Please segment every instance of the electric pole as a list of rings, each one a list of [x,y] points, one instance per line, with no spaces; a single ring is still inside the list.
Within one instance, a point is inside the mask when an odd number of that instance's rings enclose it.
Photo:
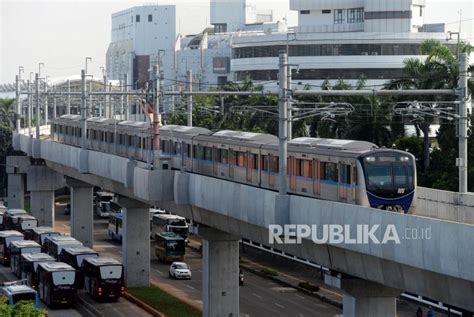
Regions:
[[[87,117],[86,110],[86,77],[85,70],[81,70],[81,132],[81,147],[83,150],[86,149],[86,121]]]
[[[287,96],[288,84],[288,78],[287,74],[288,70],[288,55],[284,52],[280,52],[279,59],[279,137],[279,183],[279,195],[287,195],[287,189],[286,179],[287,171],[287,146],[288,138],[287,134],[288,132],[288,100]]]
[[[18,133],[19,133],[20,129],[21,115],[21,111],[20,92],[20,84],[19,75],[16,75],[15,81],[16,83],[16,109],[15,128],[15,132]]]
[[[70,80],[67,80],[67,87],[68,91],[67,100],[67,109],[66,113],[69,114],[71,113],[71,105],[70,88]]]
[[[28,135],[31,136],[31,126],[32,122],[31,118],[32,114],[32,108],[31,110],[32,105],[31,100],[31,83],[29,79],[27,82],[27,89],[28,93],[27,102],[28,108],[27,113],[28,119],[27,123],[28,127]]]
[[[125,109],[122,109],[121,117],[122,120],[123,118],[122,116],[125,116],[125,120],[128,120],[128,112],[129,104],[128,95],[126,95]],[[125,91],[127,92],[129,91],[128,78],[127,73],[124,74],[125,87]]]
[[[36,139],[39,140],[40,138],[40,107],[39,88],[39,74],[37,73],[35,73],[35,84],[36,104],[36,114],[35,118],[36,122],[35,121],[36,129]]]
[[[192,127],[193,125],[192,119],[193,115],[193,99],[192,95],[189,95],[188,98],[188,109],[187,126]],[[192,80],[193,82],[192,74],[192,70],[188,70],[187,72],[188,82],[188,90],[191,94],[192,90],[192,84],[193,86]]]
[[[155,87],[153,87],[155,92],[155,96],[153,104],[153,115],[152,113],[153,121],[152,125],[153,129],[153,169],[160,169],[159,154],[160,140],[159,136],[160,124],[160,101],[161,89],[160,91],[161,86],[160,65],[158,62],[154,69],[154,81]]]
[[[459,97],[458,95],[459,103],[459,157],[457,161],[457,164],[459,168],[459,193],[465,193],[468,191],[467,164],[467,124],[468,120],[467,115],[467,110],[469,101],[468,98],[467,77],[468,60],[466,52],[459,54],[460,59],[459,76],[459,80],[458,84],[459,90]]]

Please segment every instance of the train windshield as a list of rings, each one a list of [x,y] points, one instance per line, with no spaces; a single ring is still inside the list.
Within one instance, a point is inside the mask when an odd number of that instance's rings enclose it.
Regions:
[[[367,179],[368,181],[367,188],[370,190],[388,190],[402,188],[409,189],[413,188],[413,167],[406,165],[395,165],[387,166],[367,165],[366,168]]]

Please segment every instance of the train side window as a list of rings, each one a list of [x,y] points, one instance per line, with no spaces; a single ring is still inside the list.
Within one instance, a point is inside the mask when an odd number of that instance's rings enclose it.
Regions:
[[[236,152],[231,149],[229,151],[229,158],[228,160],[230,165],[236,165]]]
[[[99,132],[100,141],[104,141],[104,132],[102,131]]]
[[[185,144],[185,145],[187,149],[188,150],[184,153],[187,153],[187,157],[191,157],[191,149],[192,149],[190,144]]]
[[[224,149],[220,149],[220,162],[224,164],[227,164],[228,162],[228,150]]]
[[[271,155],[270,157],[269,168],[270,172],[275,173],[277,173],[279,170],[279,158],[280,157]]]
[[[181,154],[181,143],[177,142],[175,142],[175,154]]]
[[[110,136],[109,141],[112,143],[114,143],[114,134],[112,133],[110,133],[109,138]]]
[[[126,145],[130,146],[133,146],[133,136],[128,136],[128,144]]]
[[[245,167],[247,165],[246,154],[247,153],[238,151],[237,154],[237,160],[236,165],[240,167]]]
[[[251,169],[257,169],[258,167],[257,155],[252,153],[249,153],[248,156],[248,167]]]
[[[203,159],[207,161],[211,161],[212,159],[212,148],[205,146],[203,148],[204,155]]]
[[[264,155],[261,155],[261,170],[264,171],[268,171],[268,156]]]
[[[294,171],[294,175],[297,176],[302,176],[302,160],[300,159],[295,159]]]
[[[213,147],[212,150],[212,161],[220,163],[221,161],[221,152],[219,148]]]
[[[78,133],[77,134],[80,139],[82,136],[82,128],[78,128]]]
[[[322,162],[323,166],[322,173],[323,171],[322,179],[324,180],[328,180],[336,182],[338,182],[338,169],[337,164],[328,162]]]
[[[196,159],[198,158],[198,147],[197,145],[193,145],[193,158]]]

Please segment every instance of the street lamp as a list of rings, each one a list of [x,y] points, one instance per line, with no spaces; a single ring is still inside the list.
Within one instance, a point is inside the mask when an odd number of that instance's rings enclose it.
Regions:
[[[88,61],[92,61],[92,58],[90,57],[86,57],[85,60],[85,72],[87,75],[88,71]]]

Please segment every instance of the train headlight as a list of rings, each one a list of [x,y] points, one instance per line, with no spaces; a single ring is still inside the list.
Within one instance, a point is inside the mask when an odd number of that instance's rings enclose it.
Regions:
[[[404,162],[408,162],[409,161],[409,157],[405,156],[402,156],[400,159],[400,161]]]
[[[375,157],[369,156],[371,157],[367,157],[365,158],[367,162],[375,162],[376,158],[375,160]]]

